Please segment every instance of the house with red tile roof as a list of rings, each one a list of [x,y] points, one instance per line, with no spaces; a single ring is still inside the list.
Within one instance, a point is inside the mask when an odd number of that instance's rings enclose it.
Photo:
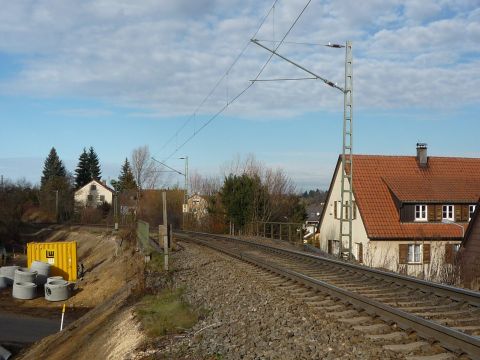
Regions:
[[[460,271],[462,285],[474,290],[480,290],[480,201],[476,204],[476,209],[472,217],[460,247],[458,256],[459,257],[452,259],[458,263]]]
[[[457,251],[468,223],[473,214],[480,195],[480,158],[428,157],[426,144],[417,144],[417,156],[397,156],[353,155],[353,188],[354,208],[352,216],[353,254],[358,261],[367,265],[429,278],[437,278],[450,250]],[[327,253],[338,254],[348,249],[348,244],[340,244],[339,238],[341,195],[341,155],[336,165],[325,206],[320,219],[318,246]]]

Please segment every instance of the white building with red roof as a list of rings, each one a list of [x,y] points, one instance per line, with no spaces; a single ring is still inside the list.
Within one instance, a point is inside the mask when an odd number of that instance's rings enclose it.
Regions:
[[[77,206],[94,207],[107,203],[111,205],[113,200],[114,190],[106,185],[104,182],[93,180],[76,191],[74,196],[75,202]]]
[[[427,157],[427,146],[417,146],[417,156],[393,156],[353,155],[353,190],[354,206],[352,226],[353,241],[353,254],[358,261],[370,266],[383,268],[413,275],[422,275],[428,278],[438,278],[450,250],[457,251],[480,194],[480,158]],[[340,244],[339,240],[341,191],[341,157],[339,157],[331,183],[326,203],[320,219],[319,236],[319,247],[326,252],[334,254],[348,250],[348,244]]]

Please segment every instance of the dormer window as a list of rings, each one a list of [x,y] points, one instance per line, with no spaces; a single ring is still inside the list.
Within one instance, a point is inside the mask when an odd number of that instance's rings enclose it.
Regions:
[[[442,220],[448,220],[453,221],[454,219],[454,206],[452,205],[443,205],[442,208]]]
[[[473,216],[473,215],[475,211],[476,205],[469,205],[469,222]]]
[[[427,221],[427,205],[423,204],[419,204],[421,205],[415,205],[415,221]]]

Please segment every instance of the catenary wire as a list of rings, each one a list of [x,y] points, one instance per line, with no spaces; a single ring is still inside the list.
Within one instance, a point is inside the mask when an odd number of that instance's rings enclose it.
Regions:
[[[233,103],[240,97],[249,89],[250,89],[263,72],[275,53],[271,53],[268,59],[263,65],[257,74],[254,80],[252,81],[242,90],[239,93],[223,106],[202,125],[196,132],[191,135],[179,146],[166,158],[165,158],[164,162],[169,160],[174,155],[198,134],[202,130],[207,126],[221,114]],[[283,43],[285,39],[290,33],[311,2],[311,0],[309,0],[303,8],[290,27],[279,42],[274,51],[277,51],[278,49]],[[258,28],[257,32],[260,30]]]
[[[203,99],[193,112],[168,141],[160,148],[160,152],[164,150],[171,142],[195,117],[197,113],[202,107],[205,103],[215,91],[221,83],[228,75],[231,70],[237,63],[243,55],[250,44],[250,40],[249,39],[240,52],[231,64],[209,92]],[[267,13],[261,20],[253,36],[254,37],[256,36],[262,27],[268,17],[274,8],[278,0],[275,0],[273,4],[269,9]]]

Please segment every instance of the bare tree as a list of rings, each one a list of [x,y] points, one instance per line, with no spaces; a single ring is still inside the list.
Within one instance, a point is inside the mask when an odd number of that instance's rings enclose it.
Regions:
[[[208,196],[212,196],[218,193],[222,185],[221,180],[217,177],[207,177],[203,176],[196,172],[193,172],[189,178],[189,182],[190,190],[192,194],[198,194]]]
[[[132,171],[134,175],[136,183],[137,183],[139,190],[148,189],[154,189],[158,182],[160,177],[160,173],[158,168],[155,162],[151,158],[149,147],[146,145],[135,149],[132,151],[131,160]]]

